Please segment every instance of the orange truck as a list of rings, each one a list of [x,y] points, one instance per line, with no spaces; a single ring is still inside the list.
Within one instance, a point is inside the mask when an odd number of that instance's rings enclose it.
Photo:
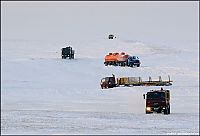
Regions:
[[[119,53],[110,53],[104,57],[105,62],[104,60],[105,67],[106,66],[110,65],[119,66],[129,66],[131,67],[135,66],[139,67],[140,65],[140,61],[138,57],[136,56],[131,56],[123,52]]]

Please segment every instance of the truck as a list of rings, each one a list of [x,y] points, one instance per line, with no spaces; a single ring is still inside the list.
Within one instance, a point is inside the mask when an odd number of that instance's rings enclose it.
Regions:
[[[69,46],[70,47],[66,47],[61,49],[61,53],[62,59],[67,59],[65,58],[74,59],[74,57],[75,51],[71,49],[73,48]]]
[[[108,39],[112,39],[117,38],[112,34],[111,33],[108,37]]]
[[[135,56],[133,56],[129,55],[124,52],[119,53],[115,52],[116,53],[111,53],[107,54],[104,58],[104,62],[105,66],[111,65],[116,66],[126,66],[131,67],[135,66],[140,67],[141,61],[140,63],[139,57]]]
[[[114,74],[112,77],[106,77],[101,79],[101,87],[102,89],[107,88],[123,86],[169,86],[173,84],[170,82],[174,82],[170,80],[170,76],[168,75],[169,80],[163,81],[161,78],[161,76],[159,76],[159,80],[152,80],[150,76],[149,75],[149,80],[147,81],[142,81],[142,78],[140,77],[121,77],[115,78]]]
[[[146,95],[146,105],[145,110],[146,114],[155,113],[164,113],[165,115],[170,114],[170,92],[169,90],[165,90],[162,88],[159,90],[151,90],[145,94],[143,94],[144,100]]]
[[[103,89],[108,88],[112,88],[117,86],[114,74],[113,76],[109,77],[102,78],[100,84],[101,88]]]

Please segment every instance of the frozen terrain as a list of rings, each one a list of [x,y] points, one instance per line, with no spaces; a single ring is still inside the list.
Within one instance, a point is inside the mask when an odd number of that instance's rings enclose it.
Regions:
[[[52,45],[47,43],[24,41],[2,41],[2,56],[1,60],[2,66],[1,70],[2,74],[1,89],[1,104],[2,108],[1,129],[3,134],[100,134],[167,134],[184,133],[197,134],[199,131],[199,104],[199,94],[198,51],[197,45],[190,49],[166,46],[156,46],[134,42],[128,42],[118,39],[113,40],[103,39],[94,41],[87,40],[87,47],[83,41],[73,44],[76,54],[74,60],[62,60],[60,56],[60,50],[63,45]],[[153,79],[158,80],[159,75],[163,76],[163,80],[167,80],[167,75],[170,75],[173,82],[173,86],[163,87],[171,90],[171,114],[166,116],[157,114],[153,115],[148,115],[144,114],[145,102],[142,95],[151,89],[158,89],[161,87],[122,87],[102,90],[100,87],[100,79],[111,74],[118,76],[140,76],[147,80],[150,75]],[[103,56],[109,52],[114,51],[120,51],[122,50],[140,57],[142,64],[139,68],[121,67],[103,66]]]
[[[2,3],[2,29],[1,52],[1,134],[137,134],[141,135],[148,134],[158,135],[175,134],[184,134],[188,135],[195,134],[199,134],[199,46],[197,13],[198,6],[185,3],[181,5],[163,3],[158,6],[148,6],[134,3],[126,5],[126,3],[107,3],[106,6],[99,3],[89,7],[86,2],[78,7],[75,3],[69,4],[57,3],[51,4],[39,3],[6,3]],[[171,90],[171,115],[155,114],[145,114],[145,101],[143,98],[143,94],[152,89],[161,89],[153,86],[129,87],[120,87],[102,90],[100,87],[100,79],[113,74],[117,77],[122,76],[140,76],[144,80],[148,80],[149,75],[154,80],[158,80],[158,76],[162,76],[162,80],[168,80],[168,74],[173,82],[172,86],[162,87]],[[104,56],[110,52],[122,52],[122,51],[139,57],[141,61],[141,67],[136,68],[124,67],[104,66]],[[75,53],[75,60],[61,59],[61,48],[69,45],[73,46]],[[116,32],[117,38],[113,40],[108,40],[107,37],[110,32]]]

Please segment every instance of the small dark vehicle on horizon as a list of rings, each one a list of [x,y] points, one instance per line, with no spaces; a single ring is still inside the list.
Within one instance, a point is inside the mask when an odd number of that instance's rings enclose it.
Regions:
[[[67,59],[65,58],[74,59],[74,57],[75,51],[71,49],[73,48],[69,46],[70,47],[66,47],[61,49],[61,53],[62,59]]]
[[[111,33],[108,37],[108,39],[112,39],[117,38],[112,34]]]

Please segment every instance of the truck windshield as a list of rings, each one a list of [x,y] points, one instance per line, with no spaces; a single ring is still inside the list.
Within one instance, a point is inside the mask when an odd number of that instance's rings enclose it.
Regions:
[[[136,59],[136,56],[132,56],[132,59]]]
[[[108,82],[109,80],[109,78],[107,77],[105,78],[104,79],[103,77],[102,82],[106,82],[104,81]]]
[[[115,78],[111,77],[108,77],[101,79],[101,82],[110,82],[114,83],[115,82]]]
[[[148,93],[147,94],[147,99],[164,99],[165,97],[165,96],[164,92],[150,92]]]
[[[115,80],[112,76],[110,79],[111,84],[112,83],[116,82],[115,81]]]

